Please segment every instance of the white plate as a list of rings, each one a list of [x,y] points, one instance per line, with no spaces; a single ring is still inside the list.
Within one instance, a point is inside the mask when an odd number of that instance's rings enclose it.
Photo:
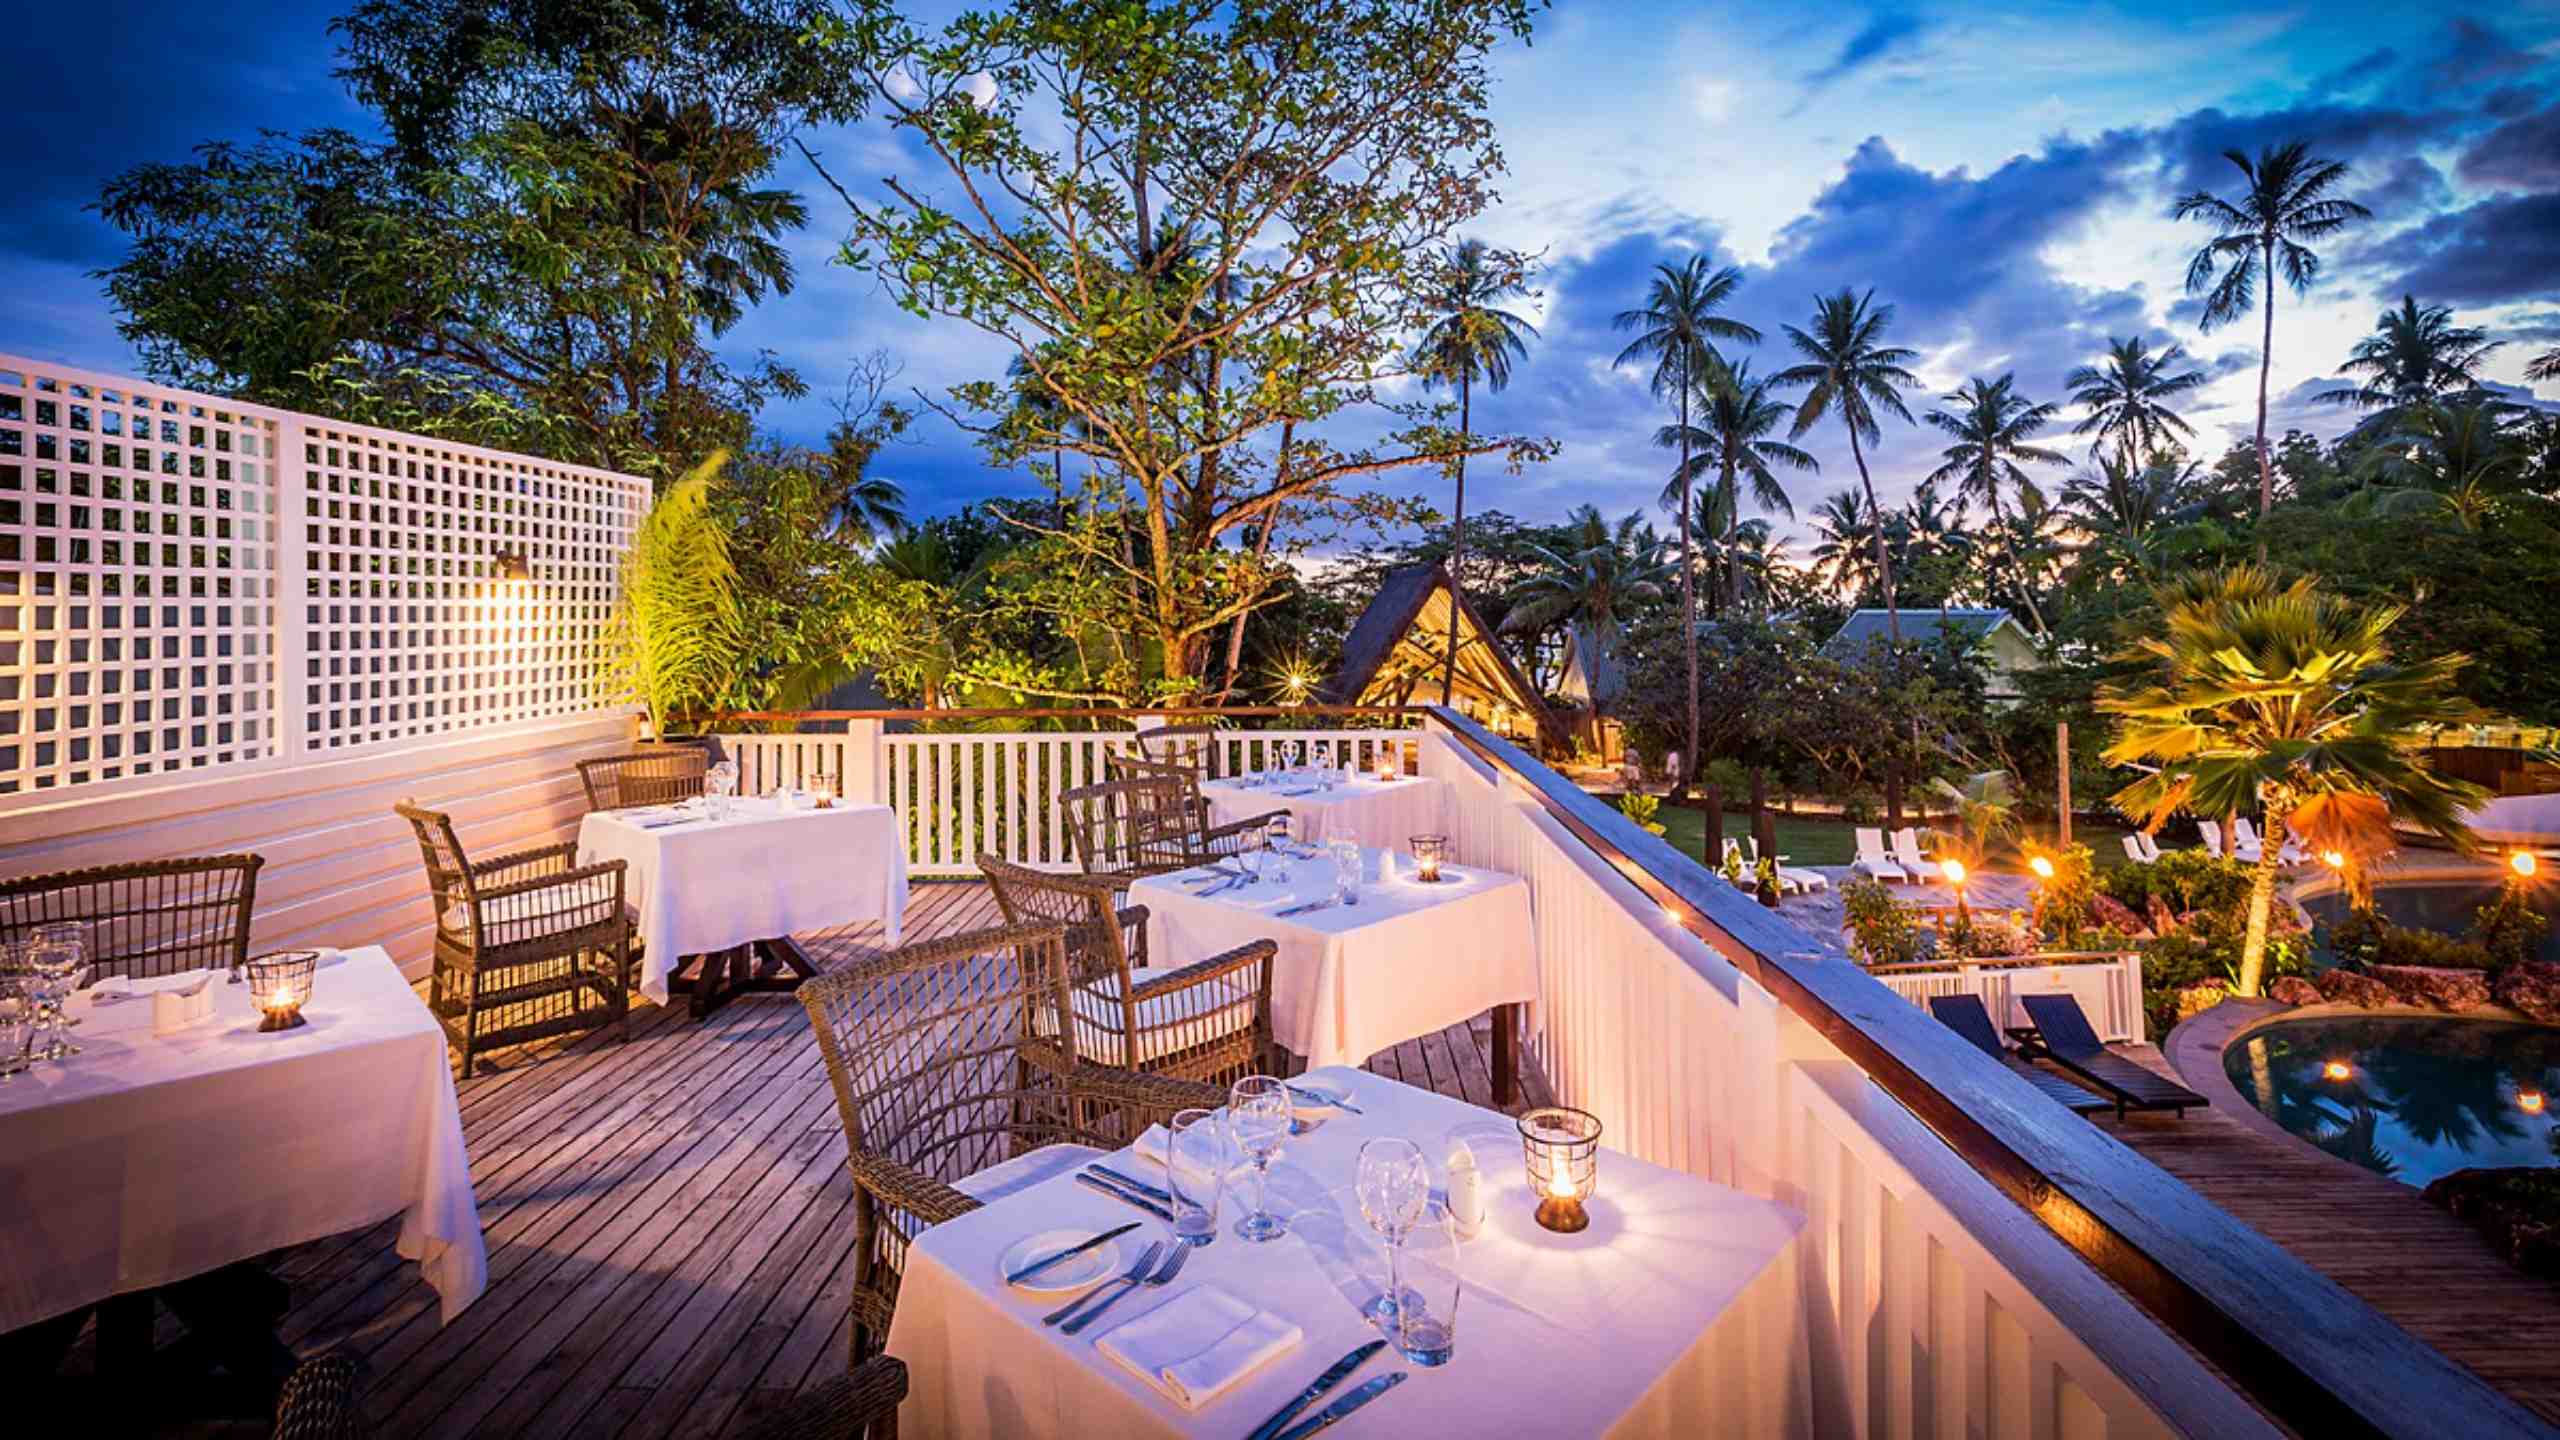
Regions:
[[[1041,1293],[1054,1293],[1083,1288],[1125,1268],[1120,1253],[1120,1236],[1060,1263],[1025,1281],[1015,1283],[1015,1288]],[[1016,1242],[999,1257],[998,1276],[1007,1276],[1046,1257],[1090,1239],[1092,1230],[1062,1229],[1037,1233]]]

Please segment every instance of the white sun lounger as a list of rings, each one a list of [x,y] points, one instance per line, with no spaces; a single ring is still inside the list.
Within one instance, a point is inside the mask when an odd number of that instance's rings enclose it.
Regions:
[[[1854,831],[1858,857],[1851,868],[1857,872],[1881,881],[1910,881],[1910,875],[1888,855],[1882,829],[1875,827],[1859,827]]]
[[[1779,881],[1782,892],[1790,889],[1807,892],[1829,889],[1829,879],[1816,870],[1791,867],[1786,864],[1789,856],[1782,854],[1777,856]],[[1759,856],[1756,836],[1743,836],[1738,843],[1747,863],[1756,866]],[[1736,842],[1729,838],[1726,845],[1733,846]]]
[[[1944,878],[1943,867],[1937,862],[1926,859],[1921,855],[1915,827],[1905,827],[1893,833],[1893,859],[1908,873],[1921,881],[1936,881]]]
[[[2141,841],[2145,838],[2138,833],[2129,833],[2121,837],[2121,844],[2128,859],[2136,864],[2151,864],[2151,857],[2145,854]]]
[[[2233,827],[2237,849],[2244,854],[2252,852],[2263,855],[2264,841],[2247,816],[2234,817]],[[2279,861],[2284,864],[2297,864],[2308,858],[2303,849],[2289,834],[2279,850]]]

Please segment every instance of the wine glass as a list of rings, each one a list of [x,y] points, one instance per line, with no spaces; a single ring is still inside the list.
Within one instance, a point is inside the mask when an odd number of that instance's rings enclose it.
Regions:
[[[65,1039],[64,1001],[86,957],[82,948],[56,940],[29,940],[23,948],[24,965],[31,974],[43,1027],[52,1037],[39,1045],[36,1058],[57,1060],[81,1053],[81,1048]]]
[[[1421,1148],[1412,1141],[1394,1137],[1381,1137],[1364,1142],[1359,1153],[1356,1192],[1364,1217],[1385,1242],[1390,1263],[1387,1290],[1363,1308],[1363,1314],[1393,1335],[1396,1331],[1402,1307],[1401,1249],[1405,1238],[1420,1216],[1429,1194],[1429,1168]]]
[[[90,924],[78,921],[58,921],[36,925],[28,932],[31,942],[38,945],[67,948],[76,953],[78,960],[73,969],[71,984],[74,988],[88,983],[94,978]],[[56,1023],[59,1028],[75,1027],[81,1023],[80,1017],[61,1014],[57,1005]]]
[[[1236,1223],[1234,1234],[1249,1243],[1274,1240],[1288,1233],[1287,1221],[1268,1212],[1268,1175],[1290,1132],[1294,1107],[1285,1082],[1275,1077],[1255,1075],[1236,1081],[1230,1091],[1229,1128],[1238,1146],[1251,1161],[1257,1178],[1253,1209]]]
[[[31,1063],[32,1042],[38,1027],[38,1007],[25,976],[0,972],[0,1080],[5,1080],[28,1068]]]
[[[1242,886],[1249,888],[1259,884],[1267,836],[1263,827],[1255,827],[1242,833],[1236,858],[1243,876]]]

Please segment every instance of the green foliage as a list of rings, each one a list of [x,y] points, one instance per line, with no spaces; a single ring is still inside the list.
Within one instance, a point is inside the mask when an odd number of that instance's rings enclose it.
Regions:
[[[1963,855],[1977,866],[1988,862],[1994,840],[2013,837],[2018,829],[2016,792],[2006,772],[1993,770],[1966,777],[1960,784],[1944,778],[1934,779],[1928,787],[1935,803],[1955,812],[1964,845]]]
[[[2488,970],[2498,968],[2501,960],[2481,938],[2448,936],[2391,922],[2369,907],[2354,907],[2327,929],[2331,955],[2341,963]]]
[[[1908,910],[1896,901],[1883,881],[1855,880],[1841,886],[1844,921],[1855,957],[1869,965],[1912,963],[1925,958],[1931,949],[1928,935]]]
[[[1650,833],[1658,836],[1665,833],[1666,827],[1655,819],[1661,807],[1661,797],[1641,792],[1629,792],[1618,797],[1617,808],[1631,820]]]
[[[609,671],[622,690],[646,708],[654,736],[665,737],[672,721],[693,719],[710,710],[733,681],[740,651],[740,620],[736,569],[732,559],[728,530],[713,510],[713,483],[728,457],[717,453],[668,489],[643,517],[621,569],[621,589],[608,631]]]
[[[2512,882],[2502,886],[2496,898],[2476,911],[2471,934],[2486,952],[2490,968],[2500,969],[2532,959],[2549,930],[2549,919],[2532,905],[2523,887]]]
[[[2237,860],[2213,856],[2197,848],[2165,849],[2155,864],[2121,866],[2101,872],[2097,887],[2139,915],[2145,915],[2154,895],[2162,899],[2172,914],[2202,913],[2216,914],[2245,908],[2251,885],[2251,868]]]

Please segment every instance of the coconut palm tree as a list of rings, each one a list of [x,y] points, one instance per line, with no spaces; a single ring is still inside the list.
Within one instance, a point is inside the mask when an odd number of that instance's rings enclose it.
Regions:
[[[1812,511],[1811,523],[1817,542],[1809,554],[1815,570],[1825,581],[1847,591],[1853,604],[1871,587],[1880,591],[1880,549],[1875,543],[1880,528],[1875,510],[1870,509],[1859,491],[1844,489],[1825,497]]]
[[[1656,434],[1656,445],[1683,450],[1688,468],[1675,473],[1662,492],[1659,504],[1677,511],[1701,480],[1715,476],[1712,504],[1703,500],[1692,507],[1699,517],[1713,512],[1719,522],[1712,533],[1727,551],[1734,547],[1742,521],[1739,486],[1748,480],[1754,504],[1795,519],[1793,503],[1772,467],[1818,473],[1819,463],[1807,452],[1770,436],[1787,418],[1790,407],[1770,394],[1772,381],[1751,375],[1747,360],[1703,377],[1695,396],[1695,424],[1663,426]],[[1739,572],[1727,566],[1722,600],[1728,609],[1739,601]]]
[[[1955,441],[1942,452],[1942,465],[1927,478],[1929,485],[1952,480],[1960,499],[1983,502],[1990,511],[1995,529],[2006,527],[2005,493],[2016,490],[2022,508],[2042,512],[2046,502],[2021,464],[2064,464],[2063,455],[2030,443],[2054,418],[2056,406],[2034,403],[2015,391],[2013,374],[2003,374],[1996,382],[1976,378],[1942,398],[1957,408],[1929,411],[1923,418]],[[2046,629],[2033,597],[2033,579],[2024,573],[2014,547],[2009,546],[2009,558],[2031,618],[2040,636]]]
[[[2422,758],[2423,733],[2476,721],[2479,712],[2453,688],[2468,657],[2453,653],[2405,663],[2392,655],[2387,639],[2406,608],[2395,604],[2368,605],[2323,592],[2308,577],[2284,584],[2263,568],[2244,566],[2193,575],[2158,590],[2162,633],[2139,641],[2122,657],[2147,673],[2100,689],[2098,708],[2119,718],[2104,757],[2110,764],[2156,768],[2111,799],[2149,830],[2181,810],[2208,818],[2263,811],[2263,832],[2271,841],[2296,829],[2314,850],[2370,855],[2389,845],[2394,823],[2430,830],[2465,849],[2472,840],[2462,812],[2486,798],[2480,787],[2436,774]],[[2263,976],[2270,910],[2282,859],[2272,842],[2253,869],[2236,991],[2255,996]]]
[[[2383,493],[2382,508],[2394,511],[2418,510],[2438,512],[2463,531],[2477,534],[2503,501],[2525,487],[2529,456],[2512,431],[2517,409],[2503,401],[2481,396],[2404,407],[2395,412],[2399,421],[2396,431],[2368,450],[2361,474],[2393,488]]]
[[[1809,385],[1791,426],[1791,438],[1800,438],[1826,416],[1836,416],[1847,431],[1870,513],[1881,514],[1863,447],[1879,440],[1878,409],[1914,423],[1898,392],[1919,384],[1906,365],[1917,358],[1916,351],[1883,343],[1896,309],[1890,304],[1874,305],[1872,289],[1860,296],[1844,288],[1834,296],[1817,296],[1810,329],[1784,326],[1787,339],[1804,360],[1772,377],[1775,385]],[[1899,646],[1901,635],[1892,566],[1886,555],[1883,527],[1872,530],[1874,557],[1893,642]]]
[[[2308,291],[2319,270],[2320,258],[2307,244],[2372,215],[2365,206],[2332,194],[2349,172],[2345,163],[2313,157],[2304,141],[2263,148],[2255,161],[2237,148],[2224,153],[2246,178],[2243,189],[2231,200],[2200,190],[2177,201],[2177,219],[2200,218],[2216,226],[2219,232],[2193,255],[2186,277],[2186,291],[2207,297],[2200,325],[2208,331],[2243,316],[2263,292],[2263,325],[2256,430],[2261,485],[2259,514],[2263,517],[2272,507],[2273,467],[2266,431],[2277,277],[2300,295]]]
[[[1504,302],[1527,294],[1523,267],[1511,257],[1492,251],[1483,241],[1469,239],[1444,252],[1431,308],[1435,316],[1418,345],[1412,362],[1425,387],[1455,386],[1459,396],[1461,436],[1471,435],[1471,395],[1478,382],[1495,394],[1508,387],[1514,360],[1525,357],[1527,340],[1538,335],[1530,322],[1500,307]],[[1453,588],[1462,572],[1465,538],[1465,454],[1455,457],[1452,536],[1448,565]],[[1458,634],[1458,606],[1452,604],[1440,703],[1451,702]]]
[[[1558,547],[1529,545],[1527,557],[1534,571],[1512,588],[1511,606],[1498,627],[1505,633],[1536,633],[1563,624],[1577,625],[1599,645],[1612,651],[1623,636],[1623,617],[1634,608],[1663,601],[1671,574],[1660,543],[1638,513],[1630,513],[1611,525],[1596,507],[1584,504],[1567,519],[1568,542]]]
[[[1692,403],[1701,380],[1726,369],[1717,340],[1756,345],[1761,337],[1755,328],[1715,312],[1729,300],[1742,281],[1738,267],[1711,268],[1707,256],[1696,255],[1679,265],[1658,263],[1643,305],[1614,315],[1613,328],[1636,333],[1614,362],[1651,361],[1654,367],[1648,383],[1654,396],[1674,400],[1680,457],[1675,477],[1682,489],[1678,507],[1682,605],[1687,692],[1684,759],[1686,769],[1699,764],[1697,625],[1693,542],[1687,493],[1692,459],[1688,440]],[[1686,770],[1672,779],[1676,790],[1686,785]]]
[[[2193,433],[2191,426],[2170,405],[2171,401],[2204,385],[2206,377],[2201,369],[2178,369],[2188,360],[2182,347],[2174,344],[2155,354],[2141,338],[2110,338],[2108,355],[2098,363],[2077,367],[2065,379],[2073,403],[2090,412],[2074,429],[2074,434],[2094,434],[2092,457],[2100,446],[2113,442],[2124,463],[2135,470],[2147,465],[2160,443]]]
[[[2560,379],[2560,347],[2543,352],[2527,364],[2525,375],[2529,381],[2538,382]]]
[[[2403,305],[2378,315],[2374,332],[2356,343],[2340,370],[2364,378],[2358,386],[2324,392],[2319,399],[2370,409],[2403,409],[2432,402],[2445,394],[2479,389],[2478,367],[2504,343],[2489,340],[2485,328],[2453,325],[2450,306],[2418,306],[2411,295],[2404,294]]]
[[[2115,456],[2101,458],[2095,471],[2073,476],[2064,486],[2060,505],[2073,527],[2087,535],[2073,583],[2129,581],[2150,586],[2159,579],[2169,550],[2168,536],[2190,508],[2197,465],[2154,464],[2137,471]]]

